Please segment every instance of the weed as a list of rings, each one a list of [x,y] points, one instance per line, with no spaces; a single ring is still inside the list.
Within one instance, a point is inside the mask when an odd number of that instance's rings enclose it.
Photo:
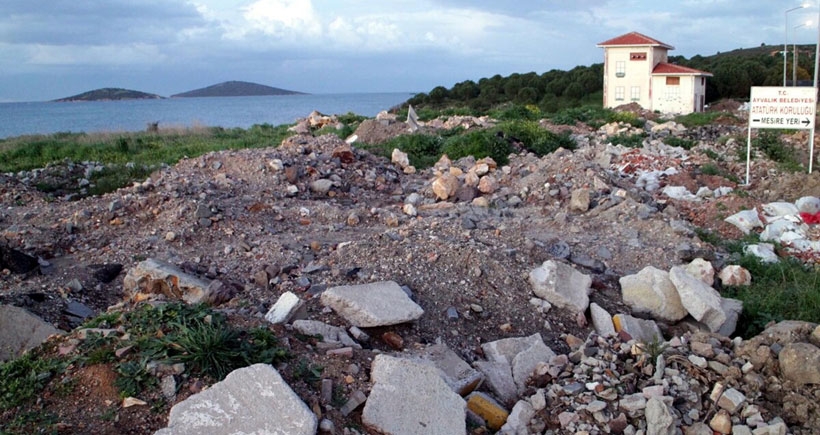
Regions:
[[[239,336],[238,332],[233,329],[202,322],[195,322],[191,325],[179,324],[175,326],[176,331],[163,339],[168,347],[171,361],[185,363],[195,370],[218,380],[222,379],[233,370],[242,366],[246,363],[244,356],[240,349]]]
[[[647,135],[642,133],[640,134],[635,134],[631,135],[625,134],[618,134],[618,135],[609,137],[609,141],[614,145],[620,145],[631,148],[640,148],[643,146],[643,142]]]
[[[713,124],[716,118],[720,117],[722,112],[695,112],[688,114],[675,117],[675,122],[682,124],[689,128]]]
[[[795,152],[792,148],[788,146],[781,141],[779,131],[763,130],[757,137],[752,139],[752,145],[756,148],[761,150],[770,159],[780,164],[781,169],[792,172],[796,172],[802,169]]]
[[[498,135],[488,130],[475,130],[462,135],[452,136],[445,141],[442,151],[450,158],[454,160],[467,156],[472,156],[476,158],[491,157],[500,165],[505,165],[508,161],[508,156],[512,149],[508,142]]]
[[[39,358],[31,353],[27,353],[19,358],[0,364],[0,408],[5,409],[17,406],[27,401],[35,396],[47,385],[51,378],[64,370],[65,364],[59,360],[44,358]]]
[[[294,379],[301,380],[309,384],[314,384],[320,380],[324,367],[311,363],[305,358],[301,358],[294,366],[292,372]]]
[[[441,136],[422,134],[413,134],[409,135],[402,135],[376,147],[384,150],[387,155],[394,149],[397,148],[406,153],[412,165],[419,169],[423,169],[431,166],[438,160],[441,155],[441,151],[444,140]]]
[[[146,388],[153,386],[157,383],[156,377],[149,372],[146,367],[147,363],[147,358],[140,360],[132,360],[123,362],[116,365],[115,370],[119,376],[115,381],[115,385],[119,390],[121,397],[127,397],[136,396]]]
[[[667,145],[675,147],[679,147],[688,150],[695,146],[697,143],[697,141],[690,139],[682,138],[674,136],[669,136],[665,138],[664,137],[663,142]]]
[[[346,403],[348,399],[345,393],[345,389],[340,385],[335,385],[332,392],[332,398],[331,403],[335,408],[340,408]]]
[[[540,156],[543,156],[551,153],[559,148],[572,149],[576,149],[576,144],[572,138],[567,134],[560,135],[540,127],[538,123],[533,121],[508,121],[498,125],[497,128],[507,139],[517,141],[522,143],[524,148]]]
[[[646,342],[642,342],[637,345],[642,351],[648,355],[650,362],[654,364],[659,356],[663,354],[668,348],[668,344],[664,342],[661,337],[655,336],[650,341]]]
[[[777,263],[764,263],[754,256],[744,255],[738,263],[752,274],[752,285],[744,287],[729,287],[726,291],[727,296],[743,300],[743,310],[738,323],[738,333],[747,339],[761,332],[768,322],[786,319],[799,320],[816,323],[820,322],[820,270],[805,265],[798,260],[789,257],[783,258]]]

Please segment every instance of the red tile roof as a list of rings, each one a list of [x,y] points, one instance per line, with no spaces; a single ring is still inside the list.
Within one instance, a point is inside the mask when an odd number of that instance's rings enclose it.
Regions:
[[[625,34],[597,44],[598,47],[617,46],[660,46],[669,49],[674,49],[674,47],[637,32],[632,32]]]
[[[669,74],[680,75],[694,75],[713,76],[711,73],[695,69],[674,64],[666,63],[659,63],[653,68],[652,74],[665,75]]]

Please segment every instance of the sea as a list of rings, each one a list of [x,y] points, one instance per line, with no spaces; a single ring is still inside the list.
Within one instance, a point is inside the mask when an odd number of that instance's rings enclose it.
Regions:
[[[203,127],[248,128],[255,124],[283,125],[293,123],[315,110],[327,115],[352,113],[370,117],[403,103],[415,94],[408,92],[387,93],[314,94],[300,95],[226,97],[177,98],[142,100],[71,102],[34,102],[0,103],[0,139],[25,135],[46,134],[65,132],[79,133],[144,131],[149,123],[158,122],[160,130],[167,128]]]

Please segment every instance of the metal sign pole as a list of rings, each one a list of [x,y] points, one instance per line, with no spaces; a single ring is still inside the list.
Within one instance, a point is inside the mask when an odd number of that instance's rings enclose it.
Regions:
[[[751,123],[751,112],[750,114],[750,119],[748,128],[747,139],[747,151],[746,174],[746,180],[745,185],[748,186],[750,185],[750,172],[751,150],[751,130],[752,132]]]

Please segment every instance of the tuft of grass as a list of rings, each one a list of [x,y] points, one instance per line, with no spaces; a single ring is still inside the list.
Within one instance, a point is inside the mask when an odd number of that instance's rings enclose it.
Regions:
[[[131,397],[139,395],[144,389],[157,385],[157,379],[147,369],[147,358],[140,360],[131,360],[120,363],[115,366],[115,370],[118,375],[115,381],[115,385],[118,389],[122,398]]]
[[[675,147],[679,147],[684,149],[689,150],[697,144],[696,140],[689,139],[673,136],[669,136],[665,138],[664,137],[663,142],[667,145]]]
[[[609,137],[609,141],[614,145],[621,145],[630,148],[640,148],[643,146],[643,142],[646,137],[645,133],[629,135],[624,133]]]
[[[456,160],[463,157],[472,156],[478,159],[489,156],[500,165],[505,165],[508,161],[508,156],[512,150],[510,144],[503,138],[489,130],[474,130],[462,135],[458,135],[447,138],[442,148],[442,152],[452,159]]]
[[[724,114],[720,112],[694,112],[692,113],[675,117],[675,122],[682,124],[689,128],[713,124],[717,118]]]
[[[775,130],[762,130],[757,137],[752,139],[752,145],[763,152],[770,159],[778,163],[782,169],[791,172],[797,172],[803,170],[801,165],[794,149],[783,143],[780,137],[779,131]]]

